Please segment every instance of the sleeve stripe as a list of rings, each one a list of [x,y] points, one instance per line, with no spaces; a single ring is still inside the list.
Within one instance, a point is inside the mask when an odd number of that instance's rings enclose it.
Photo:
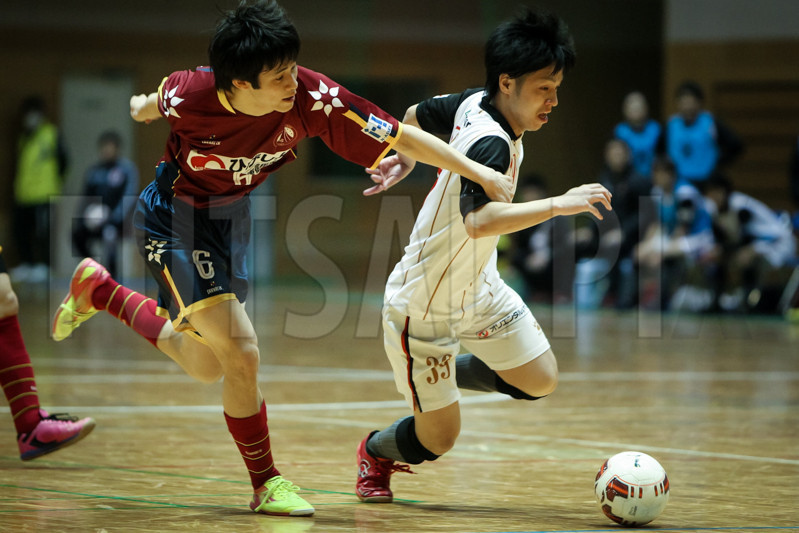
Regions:
[[[394,146],[402,134],[403,130],[403,123],[398,121],[398,127],[396,133],[392,132],[390,136],[390,140],[386,142],[386,147],[380,155],[376,159],[374,163],[368,168],[375,168],[378,164]],[[365,128],[367,124],[365,120],[358,114],[351,109],[342,115],[357,123],[361,128]]]
[[[159,85],[158,90],[158,100],[157,105],[159,112],[163,115],[162,109],[162,105],[164,94],[164,87],[168,78],[169,77],[164,77]]]
[[[395,145],[401,136],[403,131],[403,123],[398,121],[398,129],[396,135],[391,136],[391,140],[387,144],[385,150],[378,156],[373,164],[370,168],[375,168],[379,163],[386,155]]]
[[[356,113],[350,108],[344,115],[346,117],[357,123],[362,129],[366,126],[366,122],[360,115]]]

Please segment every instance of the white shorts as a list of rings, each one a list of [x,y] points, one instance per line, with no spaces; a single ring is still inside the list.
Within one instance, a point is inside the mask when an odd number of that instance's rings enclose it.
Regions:
[[[455,377],[455,358],[460,352],[461,345],[488,365],[493,370],[506,370],[518,367],[540,356],[550,348],[550,343],[530,311],[521,299],[512,289],[503,285],[503,294],[494,295],[490,308],[480,310],[479,314],[464,320],[432,321],[409,317],[387,304],[383,310],[384,341],[386,352],[393,369],[397,388],[412,408],[421,412],[440,409],[458,401],[461,396]]]

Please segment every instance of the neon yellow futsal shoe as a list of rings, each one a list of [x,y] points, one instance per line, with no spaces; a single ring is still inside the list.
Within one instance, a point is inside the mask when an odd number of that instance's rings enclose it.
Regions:
[[[250,508],[255,512],[271,515],[294,516],[312,516],[316,510],[311,505],[296,493],[300,488],[281,476],[275,476],[267,481],[262,489],[256,491],[250,504]]]
[[[70,336],[77,327],[99,311],[92,304],[92,295],[95,289],[104,283],[110,278],[110,274],[102,265],[90,258],[84,258],[76,268],[71,278],[69,292],[55,313],[52,329],[53,340],[60,341]]]

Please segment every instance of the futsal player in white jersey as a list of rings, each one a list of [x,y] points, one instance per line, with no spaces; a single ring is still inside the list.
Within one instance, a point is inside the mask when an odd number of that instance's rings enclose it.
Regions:
[[[394,371],[396,385],[414,412],[382,430],[371,432],[358,446],[357,496],[364,502],[391,502],[390,476],[395,470],[409,471],[409,465],[435,460],[452,447],[460,431],[459,388],[506,393],[515,399],[534,400],[552,393],[558,381],[557,363],[547,338],[519,295],[502,281],[496,267],[496,246],[500,235],[524,229],[557,216],[588,212],[601,219],[598,203],[610,209],[610,193],[599,184],[582,185],[554,198],[514,204],[491,201],[479,185],[450,171],[440,170],[436,184],[428,195],[419,214],[403,256],[390,275],[384,297],[383,320],[385,349]],[[490,36],[485,49],[486,87],[426,100],[409,108],[404,119],[430,132],[450,136],[450,145],[474,160],[513,177],[514,185],[523,159],[522,133],[541,129],[558,101],[557,92],[565,73],[576,61],[572,39],[563,20],[546,12],[525,10],[520,16],[499,26]],[[376,185],[366,193],[381,192],[403,178],[413,167],[415,162],[400,154],[385,158],[371,173]],[[472,352],[460,356],[461,346]]]

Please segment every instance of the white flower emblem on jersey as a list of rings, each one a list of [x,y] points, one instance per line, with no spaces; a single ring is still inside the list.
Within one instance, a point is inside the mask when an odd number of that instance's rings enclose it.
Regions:
[[[144,247],[149,252],[146,260],[151,261],[155,260],[156,263],[161,264],[161,254],[164,252],[163,247],[166,243],[166,241],[158,241],[151,238],[149,244]]]
[[[311,109],[313,111],[323,109],[326,115],[329,116],[334,106],[335,107],[344,107],[344,105],[337,96],[339,92],[340,87],[335,87],[329,88],[321,79],[320,82],[319,91],[309,91],[309,93],[315,101]],[[326,95],[329,94],[331,98],[330,103],[325,103],[323,95]]]
[[[175,86],[174,88],[166,93],[164,100],[165,107],[167,107],[166,116],[173,116],[179,118],[181,118],[175,109],[175,107],[185,100],[179,97],[175,96],[176,91],[177,93],[178,86]]]

